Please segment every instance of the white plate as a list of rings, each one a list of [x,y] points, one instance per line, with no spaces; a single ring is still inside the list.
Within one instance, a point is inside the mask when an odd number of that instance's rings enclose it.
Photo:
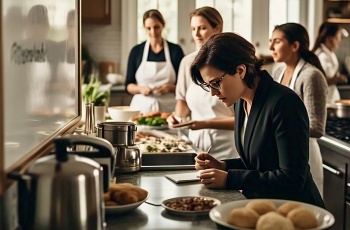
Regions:
[[[166,125],[156,126],[139,125],[137,125],[137,131],[146,130],[165,130],[169,129],[169,127],[166,123]]]
[[[113,206],[105,206],[105,213],[108,214],[115,214],[128,212],[133,210],[137,208],[149,198],[149,194],[147,194],[147,196],[144,200],[134,203],[125,205]]]
[[[245,207],[246,204],[255,199],[249,199],[245,200],[242,200],[230,202],[217,206],[212,209],[209,214],[211,220],[220,225],[227,227],[231,229],[242,230],[253,230],[251,229],[243,228],[231,225],[227,223],[228,216],[232,210],[238,208]],[[299,202],[302,206],[302,207],[306,208],[314,213],[318,222],[318,227],[314,229],[308,229],[311,230],[315,230],[326,229],[330,227],[334,224],[335,220],[333,215],[328,211],[317,206],[305,203]],[[268,200],[275,204],[277,208],[278,207],[283,204],[290,201],[289,200],[267,199],[263,200]]]
[[[200,197],[198,198],[203,198],[207,200],[213,200],[215,205],[217,206],[221,204],[220,200],[211,197],[197,196],[185,196],[183,197],[177,197],[165,200],[162,203],[162,207],[163,207],[170,213],[183,216],[193,216],[204,215],[208,215],[208,214],[210,210],[196,211],[183,211],[177,210],[170,208],[165,205],[166,203],[175,201],[179,199],[191,198]]]

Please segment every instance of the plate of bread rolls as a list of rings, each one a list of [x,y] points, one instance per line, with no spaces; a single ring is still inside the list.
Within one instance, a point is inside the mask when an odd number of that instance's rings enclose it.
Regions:
[[[131,211],[137,208],[148,199],[149,195],[147,191],[135,185],[128,183],[110,183],[109,190],[108,192],[104,194],[105,210],[105,214],[112,214],[123,213]]]
[[[263,230],[269,230],[280,229],[289,230],[304,229],[313,230],[326,229],[330,227],[334,224],[335,220],[334,216],[328,211],[317,206],[301,202],[287,200],[269,199],[248,199],[246,200],[242,200],[230,202],[214,207],[209,214],[211,220],[218,224],[231,229],[244,230],[252,230],[256,229]]]

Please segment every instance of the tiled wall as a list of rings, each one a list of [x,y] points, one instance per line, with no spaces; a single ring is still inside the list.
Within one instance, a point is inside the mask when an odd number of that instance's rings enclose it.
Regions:
[[[120,11],[121,7],[121,0],[111,0],[111,14],[112,16],[111,21],[111,25],[82,25],[82,44],[86,46],[90,54],[95,62],[98,63],[104,61],[110,61],[115,63],[117,72],[120,69],[119,64],[121,59],[120,55],[121,43],[121,25],[120,21],[121,15]]]

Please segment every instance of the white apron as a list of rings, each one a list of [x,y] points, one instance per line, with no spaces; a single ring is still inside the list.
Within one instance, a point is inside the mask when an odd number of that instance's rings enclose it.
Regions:
[[[28,76],[29,94],[27,108],[30,113],[47,113],[51,109],[49,106],[50,104],[47,98],[47,94],[48,84],[50,80],[51,74],[50,64],[46,61],[44,62],[32,62],[28,63],[28,73],[27,71]]]
[[[322,158],[319,146],[317,142],[317,138],[314,138],[310,137],[309,140],[309,160],[310,170],[314,181],[322,197],[323,197],[323,173]],[[294,92],[295,83],[297,78],[298,78],[300,71],[304,65],[306,60],[300,59],[293,73],[293,74],[289,88],[293,90]],[[284,69],[279,77],[278,82],[281,83],[285,70],[286,69]]]
[[[189,130],[189,138],[193,143],[197,147],[205,152],[212,145],[211,154],[216,158],[220,160],[225,159],[234,158],[238,158],[239,156],[236,149],[234,141],[234,130],[205,129],[199,130]],[[186,101],[188,106],[191,111],[191,118],[194,120],[203,120],[215,118],[219,118],[232,117],[234,116],[232,107],[228,108],[220,100],[215,97],[211,96],[209,92],[204,91],[201,87],[193,83],[191,83],[186,93]]]
[[[147,61],[149,51],[150,43],[148,39],[145,44],[142,60],[140,65],[135,74],[136,80],[138,85],[143,86],[147,86],[153,89],[155,87],[168,83],[175,84],[176,80],[176,74],[173,66],[171,62],[170,54],[168,45],[167,41],[163,40],[164,49],[165,57],[166,62],[159,62]],[[169,93],[167,94],[159,95],[159,96],[151,94],[153,95],[146,96],[139,94],[134,95],[131,102],[130,107],[134,109],[139,109],[142,113],[146,113],[152,111],[170,112],[174,111],[176,102],[174,93]]]
[[[76,66],[75,63],[62,62],[58,64],[57,74],[57,78],[58,78],[56,82],[59,84],[59,90],[55,92],[54,105],[55,105],[54,110],[55,113],[59,113],[74,108],[75,104],[75,97],[74,93],[75,85],[75,70]]]

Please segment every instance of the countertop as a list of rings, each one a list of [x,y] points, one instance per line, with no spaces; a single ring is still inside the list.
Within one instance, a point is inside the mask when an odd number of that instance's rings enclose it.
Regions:
[[[195,170],[170,170],[168,171],[142,171],[133,173],[116,175],[116,179],[117,183],[129,182],[142,188],[149,192],[149,197],[147,201],[133,211],[121,214],[112,214],[106,215],[107,226],[106,230],[123,229],[123,230],[130,229],[184,229],[224,229],[224,227],[216,225],[208,216],[187,217],[170,214],[160,205],[162,200],[175,197],[184,196],[206,196],[219,199],[223,203],[238,200],[246,199],[239,191],[207,189],[206,187],[199,182],[195,182],[176,184],[166,178],[164,175],[188,172],[194,172]]]

